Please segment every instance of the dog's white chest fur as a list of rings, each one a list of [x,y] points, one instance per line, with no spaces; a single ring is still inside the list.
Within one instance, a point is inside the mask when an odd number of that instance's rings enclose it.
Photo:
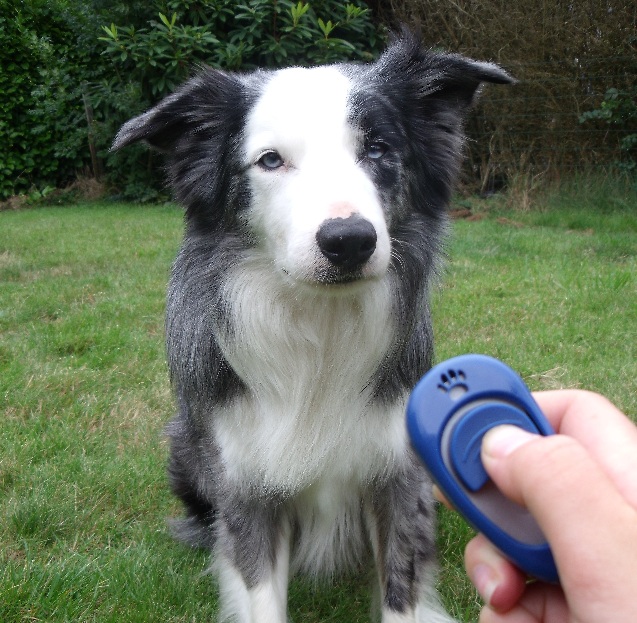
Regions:
[[[293,287],[272,273],[258,256],[241,266],[241,278],[236,275],[228,280],[234,323],[231,338],[222,344],[224,354],[248,389],[245,395],[232,402],[214,421],[225,465],[238,482],[259,482],[269,490],[291,495],[327,477],[363,483],[380,473],[404,453],[406,438],[401,404],[390,409],[370,406],[372,376],[391,347],[392,331],[391,302],[382,279],[357,292],[331,296]]]

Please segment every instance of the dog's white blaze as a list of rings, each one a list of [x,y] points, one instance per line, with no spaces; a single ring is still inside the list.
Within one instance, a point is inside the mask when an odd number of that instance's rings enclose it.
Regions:
[[[322,222],[336,216],[358,214],[373,223],[377,234],[376,250],[363,269],[363,277],[378,277],[384,274],[390,262],[390,241],[377,190],[359,163],[361,136],[348,122],[348,99],[351,89],[350,80],[335,67],[320,67],[311,69],[295,68],[279,71],[268,82],[250,114],[246,126],[245,151],[246,165],[250,167],[250,178],[253,191],[253,205],[251,213],[254,228],[263,233],[266,250],[279,269],[302,281],[313,281],[317,270],[328,263],[316,245],[316,234]],[[284,166],[275,170],[265,170],[254,164],[266,150],[276,150],[284,160]]]
[[[247,487],[284,495],[287,516],[298,528],[292,553],[289,541],[279,544],[273,570],[249,590],[230,568],[221,570],[222,591],[235,606],[239,622],[274,623],[284,622],[288,568],[313,575],[345,569],[360,562],[372,537],[372,549],[378,554],[378,535],[370,505],[363,492],[371,481],[395,472],[408,457],[404,411],[406,396],[389,406],[372,406],[371,379],[395,345],[392,289],[388,272],[391,248],[384,212],[376,188],[359,161],[362,137],[348,122],[349,79],[336,68],[287,69],[272,75],[248,118],[244,147],[252,194],[249,221],[261,244],[226,276],[224,296],[232,322],[230,335],[222,331],[216,336],[224,357],[249,390],[230,404],[217,409],[211,423],[223,459],[226,479],[238,488]],[[324,220],[359,215],[372,223],[377,233],[377,247],[362,271],[363,280],[343,286],[327,286],[316,281],[327,261],[318,248],[316,235]],[[416,606],[400,614],[381,606],[382,623],[436,623],[451,621],[438,606],[434,590],[421,596]],[[261,156],[272,149],[282,157],[284,165],[271,171],[256,164]]]

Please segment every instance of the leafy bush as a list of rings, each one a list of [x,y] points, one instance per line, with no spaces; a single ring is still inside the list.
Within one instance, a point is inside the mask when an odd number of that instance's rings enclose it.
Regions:
[[[50,179],[55,170],[55,164],[50,157],[50,136],[43,132],[34,132],[35,120],[29,116],[29,110],[34,106],[34,99],[31,93],[34,87],[33,76],[37,76],[44,55],[43,44],[28,28],[21,16],[2,14],[0,18],[0,91],[3,96],[0,100],[0,143],[4,147],[0,152],[0,199],[28,189],[32,185],[33,172],[37,170],[42,179]]]
[[[48,187],[63,186],[90,164],[90,156],[87,144],[88,131],[83,100],[84,85],[98,76],[103,66],[92,61],[97,52],[95,36],[92,46],[86,34],[90,29],[90,13],[80,8],[72,11],[64,0],[33,0],[29,2],[5,0],[5,10],[0,16],[0,90],[4,97],[0,99],[0,143],[4,148],[0,153],[0,199],[19,193],[37,193]]]
[[[148,107],[173,90],[192,73],[193,67],[204,65],[230,70],[326,63],[349,59],[371,60],[380,50],[383,36],[372,22],[369,9],[359,0],[346,4],[336,0],[316,0],[310,3],[285,0],[253,0],[242,2],[234,0],[166,0],[155,4],[156,14],[140,25],[139,12],[135,13],[137,24],[103,26],[104,53],[114,68],[115,77],[103,86],[99,108],[109,117],[119,116],[122,121]],[[155,199],[161,193],[151,155],[127,150],[121,154],[104,155],[110,164],[110,179],[119,186],[122,196],[128,199]],[[138,99],[118,96],[138,90]],[[133,105],[128,109],[121,104],[128,101]],[[107,92],[116,95],[108,100]]]
[[[0,145],[0,200],[17,193],[38,196],[45,189],[64,186],[79,174],[98,173],[104,166],[107,183],[124,198],[146,201],[156,200],[164,195],[153,154],[138,146],[113,155],[108,151],[114,135],[123,122],[146,109],[191,75],[194,67],[205,64],[230,70],[330,62],[352,58],[370,59],[379,51],[382,36],[370,19],[370,12],[361,0],[347,4],[334,0],[315,0],[310,3],[283,0],[90,0],[80,3],[67,0],[4,0],[0,19]]]
[[[125,150],[112,153],[110,149],[114,136],[125,121],[138,114],[148,107],[147,101],[142,97],[140,85],[132,82],[123,83],[116,77],[109,77],[88,85],[88,97],[96,112],[96,119],[93,126],[95,141],[99,148],[99,156],[104,165],[106,182],[118,199],[125,199],[141,202],[154,202],[169,198],[162,185],[163,178],[156,165],[157,155],[140,144],[131,146]]]
[[[626,133],[620,140],[620,149],[625,158],[618,164],[620,168],[630,172],[637,173],[637,88],[623,91],[616,88],[610,88],[606,92],[599,108],[585,112],[580,117],[580,123],[595,120],[602,121],[620,128]]]
[[[229,70],[287,66],[297,64],[319,64],[354,58],[371,60],[379,50],[382,39],[370,19],[369,11],[361,2],[346,4],[333,0],[320,0],[310,3],[281,0],[254,0],[244,3],[228,0],[206,3],[205,14],[200,5],[186,0],[169,0],[166,4],[167,12],[157,12],[158,19],[150,19],[146,27],[109,25],[102,27],[106,36],[101,37],[120,77],[140,84],[144,97],[153,100],[171,91],[190,74],[193,65],[204,64]]]

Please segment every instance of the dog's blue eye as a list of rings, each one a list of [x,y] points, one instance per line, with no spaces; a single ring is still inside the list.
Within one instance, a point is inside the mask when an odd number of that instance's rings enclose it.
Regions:
[[[257,164],[264,169],[271,170],[277,169],[283,166],[284,162],[281,156],[277,151],[271,150],[263,153],[257,161]]]
[[[379,159],[383,157],[387,153],[388,149],[387,145],[381,142],[375,142],[368,145],[366,154],[367,158],[372,159]]]

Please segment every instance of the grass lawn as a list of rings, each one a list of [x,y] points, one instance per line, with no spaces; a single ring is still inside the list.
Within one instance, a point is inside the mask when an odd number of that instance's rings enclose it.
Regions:
[[[214,620],[215,589],[205,571],[208,557],[171,541],[164,520],[181,509],[168,491],[165,473],[166,448],[161,429],[174,412],[162,348],[164,288],[181,235],[181,212],[173,207],[94,204],[0,213],[0,621],[186,622]],[[528,212],[507,211],[495,202],[472,201],[480,220],[456,222],[450,242],[448,270],[433,296],[438,360],[472,350],[500,357],[519,371],[533,389],[580,386],[604,392],[633,417],[637,412],[637,198],[626,193],[588,192],[546,197],[541,208]],[[291,614],[296,623],[366,621],[369,604],[363,581],[343,581],[318,594],[300,581],[291,588]],[[470,532],[456,515],[441,510],[440,538],[441,586],[448,608],[465,621],[475,620],[480,605],[462,573],[461,553]]]

